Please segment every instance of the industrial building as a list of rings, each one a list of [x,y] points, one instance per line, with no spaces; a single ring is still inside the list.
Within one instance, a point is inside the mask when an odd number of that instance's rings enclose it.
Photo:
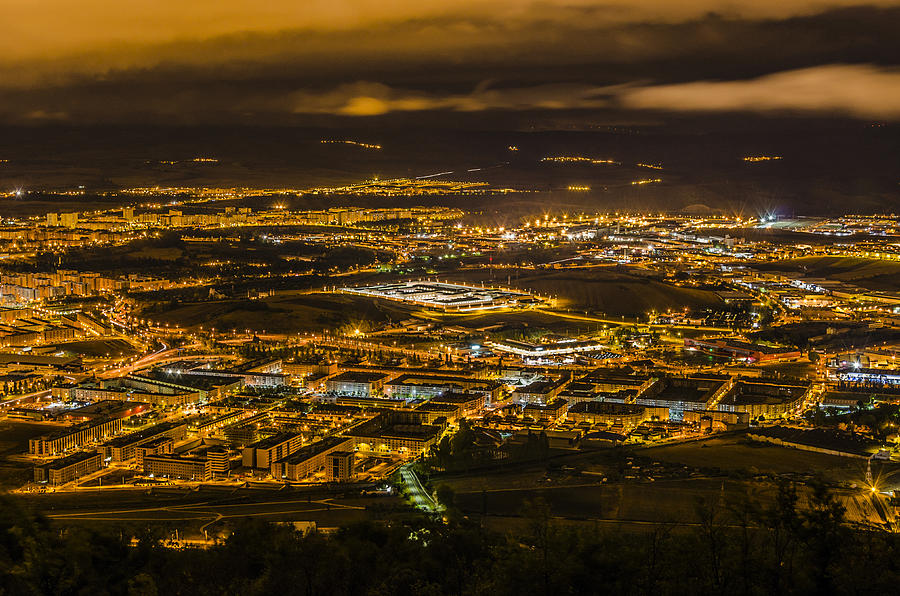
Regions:
[[[539,302],[529,294],[508,290],[424,281],[411,281],[354,288],[344,288],[342,292],[401,302],[442,311],[466,311],[514,307]]]

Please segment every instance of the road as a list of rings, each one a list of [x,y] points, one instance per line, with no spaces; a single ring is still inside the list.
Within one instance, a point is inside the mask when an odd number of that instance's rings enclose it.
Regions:
[[[620,319],[608,319],[539,308],[534,311],[547,315],[572,320],[594,323],[599,323],[620,326],[627,326],[636,325],[640,327],[649,327],[659,329],[681,329],[707,331],[724,333],[725,332],[730,333],[734,331],[730,328],[703,326],[671,324],[656,324],[624,322]]]
[[[410,496],[416,508],[431,513],[441,511],[439,506],[423,486],[417,474],[412,467],[412,464],[406,464],[400,468],[401,478],[409,491]]]
[[[0,406],[6,406],[21,402],[22,400],[29,401],[47,397],[52,393],[49,389],[36,392],[30,394],[20,395],[14,397],[0,402]]]

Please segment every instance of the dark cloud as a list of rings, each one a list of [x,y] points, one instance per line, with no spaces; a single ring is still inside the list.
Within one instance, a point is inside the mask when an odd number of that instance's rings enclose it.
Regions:
[[[828,112],[859,117],[892,118],[893,66],[900,64],[900,9],[890,2],[831,1],[835,9],[819,13],[819,2],[765,0],[723,8],[722,1],[612,0],[601,4],[584,0],[529,2],[507,0],[303,2],[248,3],[226,0],[183,3],[138,0],[116,10],[97,0],[75,3],[55,1],[15,4],[13,32],[0,39],[0,122],[72,121],[287,122],[318,115],[365,116],[434,111],[472,112],[485,111],[644,109],[681,111],[728,110]]]
[[[394,89],[382,84],[361,82],[342,86],[334,90],[322,93],[301,92],[294,95],[294,113],[321,113],[348,116],[376,116],[393,112],[411,112],[433,110],[447,110],[465,112],[474,112],[490,110],[525,110],[544,109],[548,110],[594,108],[608,107],[610,94],[615,92],[615,88],[595,88],[578,85],[548,85],[535,87],[494,89],[482,84],[470,93],[441,95],[416,91]]]

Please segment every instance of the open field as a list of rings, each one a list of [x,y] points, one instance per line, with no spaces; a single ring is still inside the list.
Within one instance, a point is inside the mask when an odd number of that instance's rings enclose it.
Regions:
[[[176,527],[184,534],[200,535],[200,528],[212,522],[208,529],[213,534],[223,524],[245,517],[258,517],[271,521],[315,521],[319,527],[335,527],[387,515],[405,514],[409,509],[397,496],[358,496],[352,487],[345,489],[318,486],[282,489],[279,485],[237,488],[232,485],[207,484],[198,487],[180,486],[94,490],[90,489],[69,492],[25,495],[21,496],[56,524],[94,524],[134,526],[160,525],[173,532]]]
[[[654,482],[627,482],[561,487],[506,489],[456,493],[455,501],[462,510],[470,515],[482,514],[501,517],[527,515],[529,504],[539,500],[546,502],[553,516],[574,520],[610,522],[631,524],[697,525],[701,522],[701,511],[733,506],[739,509],[744,503],[753,502],[766,506],[771,504],[777,493],[777,487],[773,482],[740,480],[719,477],[677,479]],[[868,522],[878,518],[877,510],[872,507],[869,495],[862,490],[834,490],[835,495],[847,509],[848,520]],[[811,489],[803,485],[798,485],[799,507],[804,508]]]
[[[540,498],[546,501],[554,515],[571,518],[632,520],[665,523],[687,522],[696,518],[698,503],[704,501],[718,501],[722,493],[736,500],[751,491],[761,498],[771,498],[772,487],[716,478],[708,479],[683,479],[652,483],[622,483],[556,487],[535,487],[515,489],[503,489],[457,494],[457,500],[464,511],[504,515],[521,513],[529,501]]]
[[[52,433],[65,425],[41,422],[33,422],[4,419],[0,421],[0,489],[8,489],[17,488],[29,480],[33,478],[32,469],[34,465],[21,456],[28,451],[28,442],[30,438]]]
[[[409,312],[402,307],[393,304],[350,295],[323,293],[289,295],[257,300],[230,300],[176,304],[174,308],[150,315],[154,321],[189,328],[203,326],[207,328],[242,331],[246,329],[276,333],[289,333],[305,331],[344,331],[357,328],[364,332],[410,317]]]
[[[603,325],[589,321],[564,320],[547,314],[525,311],[479,312],[456,314],[429,312],[400,303],[358,296],[286,290],[273,297],[256,300],[240,299],[213,301],[170,301],[149,305],[142,315],[155,321],[189,328],[201,326],[223,329],[287,332],[352,329],[373,330],[386,324],[417,316],[448,324],[459,324],[474,328],[486,327],[502,322],[564,333],[584,333],[598,330]],[[556,297],[558,306],[603,317],[628,318],[645,316],[649,311],[670,308],[702,308],[722,306],[721,300],[711,291],[679,287],[628,272],[613,266],[563,270],[507,269],[493,270],[467,269],[440,276],[442,281],[458,283],[508,285],[537,294]],[[396,275],[370,274],[349,276],[334,285],[361,285],[396,280]]]
[[[636,274],[614,265],[585,268],[552,270],[538,269],[468,270],[443,276],[449,281],[467,281],[471,283],[493,283],[499,285],[507,285],[542,295],[555,297],[560,307],[594,311],[612,316],[637,316],[645,315],[652,310],[713,307],[722,305],[722,301],[711,291],[679,287]]]
[[[545,330],[556,333],[573,334],[593,333],[602,330],[603,325],[598,322],[583,321],[559,317],[549,313],[532,310],[523,310],[519,311],[493,311],[459,314],[448,314],[428,313],[426,318],[450,325],[460,326],[472,329],[479,329],[498,325],[502,325],[508,328],[519,328],[537,330]]]
[[[866,477],[866,460],[805,451],[769,445],[749,443],[740,435],[698,441],[638,450],[635,454],[658,461],[681,464],[702,469],[716,469],[726,472],[740,471],[755,474],[783,474],[818,475],[829,481],[863,485]],[[873,474],[876,476],[900,469],[900,465],[894,464],[881,465],[873,462]]]
[[[805,257],[800,258],[773,262],[754,266],[758,268],[775,271],[799,272],[812,277],[826,277],[856,284],[872,290],[900,290],[900,262],[884,260],[850,257]]]
[[[55,345],[57,349],[71,353],[75,355],[88,357],[123,356],[133,355],[139,353],[132,344],[124,339],[98,339],[96,340],[89,340],[70,342]]]
[[[569,453],[544,462],[525,462],[500,468],[490,473],[440,474],[431,479],[433,486],[446,485],[455,491],[457,504],[469,515],[482,513],[499,518],[520,516],[531,501],[539,498],[547,502],[553,515],[567,519],[636,524],[695,524],[700,505],[738,505],[749,500],[765,505],[771,502],[777,491],[776,477],[795,481],[803,507],[812,488],[805,481],[814,476],[842,486],[832,488],[847,509],[849,518],[865,522],[882,519],[873,504],[866,480],[866,461],[772,446],[746,444],[740,435],[726,436],[649,448],[606,449]],[[872,470],[877,486],[884,491],[900,486],[900,465],[873,463]]]
[[[816,365],[804,359],[796,362],[778,362],[765,364],[758,367],[770,374],[780,375],[785,377],[808,378],[814,378],[816,373]]]

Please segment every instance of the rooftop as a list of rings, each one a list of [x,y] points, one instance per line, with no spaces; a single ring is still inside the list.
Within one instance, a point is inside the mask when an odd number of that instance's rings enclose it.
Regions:
[[[345,371],[329,379],[329,382],[360,383],[370,383],[382,380],[389,376],[388,374],[376,372],[354,371]]]

